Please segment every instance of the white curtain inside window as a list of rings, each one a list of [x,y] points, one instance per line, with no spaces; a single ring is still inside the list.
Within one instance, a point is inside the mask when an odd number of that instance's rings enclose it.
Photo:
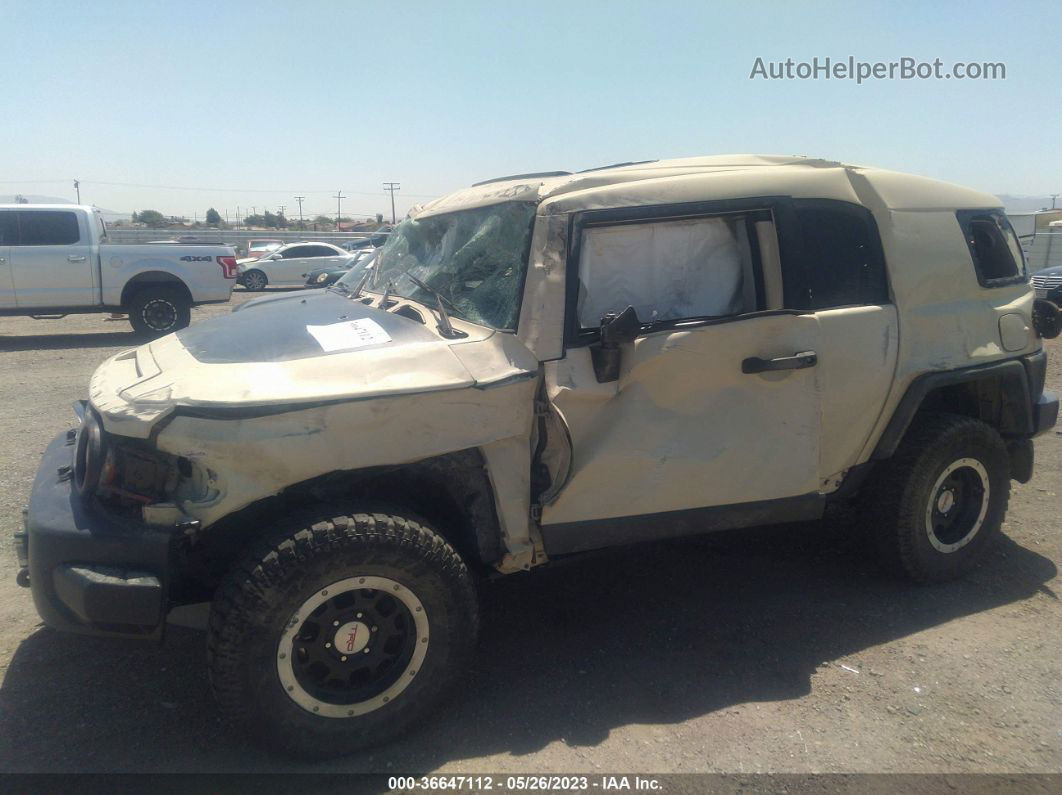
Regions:
[[[701,218],[686,220],[652,222],[587,228],[583,231],[579,267],[580,287],[579,318],[582,328],[597,328],[606,312],[622,312],[629,305],[634,307],[643,322],[705,316],[728,316],[744,311],[746,287],[744,274],[751,273],[749,248],[744,225],[735,219]]]

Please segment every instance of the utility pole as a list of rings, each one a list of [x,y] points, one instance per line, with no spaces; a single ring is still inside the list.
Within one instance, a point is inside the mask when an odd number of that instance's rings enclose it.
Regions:
[[[297,200],[299,207],[299,215],[300,229],[304,228],[303,216],[302,203],[305,198],[304,196],[297,196],[293,197]]]
[[[80,204],[81,202],[80,197],[79,180],[76,179],[72,182],[75,189],[77,197],[77,203]]]
[[[241,215],[239,206],[237,206],[236,211],[236,229],[239,230],[240,228],[240,215]]]
[[[394,195],[395,191],[400,190],[400,183],[394,182],[384,182],[384,189],[390,192],[391,196],[392,212],[392,225],[396,224],[395,202]]]
[[[333,198],[337,198],[337,209],[336,224],[337,232],[339,229],[340,220],[341,214],[341,201],[343,197],[341,190],[339,190]]]

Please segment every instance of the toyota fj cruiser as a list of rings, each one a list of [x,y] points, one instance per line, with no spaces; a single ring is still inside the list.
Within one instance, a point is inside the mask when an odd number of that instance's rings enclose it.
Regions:
[[[477,633],[477,577],[523,571],[563,556],[618,544],[819,517],[832,501],[851,500],[869,507],[862,521],[889,567],[918,582],[946,581],[971,569],[1002,525],[1011,481],[1027,482],[1033,472],[1032,438],[1055,424],[1058,400],[1044,389],[1046,361],[1039,336],[1056,331],[1035,306],[1019,245],[996,197],[927,179],[809,158],[732,156],[627,164],[577,173],[528,174],[481,183],[416,209],[394,230],[370,275],[323,290],[263,298],[108,360],[93,375],[79,428],[55,438],[46,452],[30,498],[20,573],[45,621],[56,629],[126,637],[160,638],[169,610],[210,601],[208,656],[211,684],[225,713],[269,746],[307,757],[331,756],[394,737],[422,718],[469,659]]]

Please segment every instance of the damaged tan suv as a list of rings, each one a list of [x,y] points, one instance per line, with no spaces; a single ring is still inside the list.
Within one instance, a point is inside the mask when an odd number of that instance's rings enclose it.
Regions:
[[[157,639],[175,607],[210,602],[208,657],[211,683],[224,712],[270,747],[305,757],[326,757],[392,738],[420,720],[468,662],[477,634],[477,579],[527,570],[566,555],[619,544],[821,516],[831,501],[854,500],[870,508],[853,532],[868,530],[889,567],[921,583],[952,578],[972,568],[1004,520],[1010,483],[1033,475],[1032,437],[1055,425],[1058,402],[1044,387],[1046,361],[1039,337],[1053,332],[1049,305],[1035,308],[1020,247],[996,197],[886,170],[795,157],[733,156],[626,164],[578,173],[531,174],[486,181],[416,209],[393,231],[371,275],[324,290],[266,297],[106,361],[94,374],[78,428],[52,441],[34,485],[19,554],[40,615],[56,629]]]

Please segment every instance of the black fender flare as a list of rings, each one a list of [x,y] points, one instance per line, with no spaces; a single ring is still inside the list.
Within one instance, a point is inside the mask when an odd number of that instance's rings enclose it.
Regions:
[[[1036,432],[1033,415],[1030,381],[1026,363],[1018,358],[988,364],[954,370],[925,373],[915,378],[904,393],[871,456],[871,461],[879,461],[892,457],[927,396],[940,388],[990,379],[999,379],[1003,397],[999,429],[1005,437],[1029,437]],[[1042,352],[1033,356],[1045,356]]]

